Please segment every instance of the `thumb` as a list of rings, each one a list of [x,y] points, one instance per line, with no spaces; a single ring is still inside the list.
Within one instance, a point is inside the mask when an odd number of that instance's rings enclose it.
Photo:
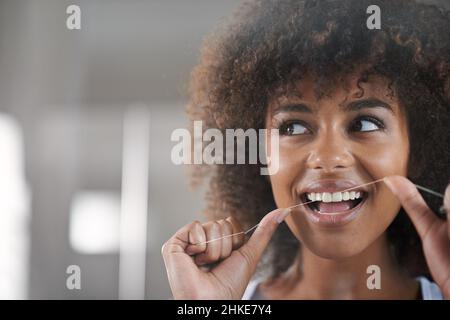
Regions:
[[[444,199],[444,208],[447,213],[450,214],[450,184],[448,184],[448,185],[445,192]]]
[[[238,251],[243,254],[247,257],[247,261],[249,265],[255,268],[264,251],[277,228],[279,224],[283,221],[290,211],[289,209],[276,209],[269,213],[262,219],[252,235],[246,244],[241,247]]]
[[[449,240],[450,238],[450,199],[450,184],[448,184],[445,193],[444,198],[444,202],[443,206],[444,210],[447,215],[447,219],[448,235]]]
[[[290,213],[290,209],[276,209],[267,214],[260,222],[248,242],[235,251],[212,271],[219,279],[227,279],[227,284],[240,298],[244,292],[247,285],[255,271],[258,263],[265,249],[280,223],[284,221],[285,217]]]

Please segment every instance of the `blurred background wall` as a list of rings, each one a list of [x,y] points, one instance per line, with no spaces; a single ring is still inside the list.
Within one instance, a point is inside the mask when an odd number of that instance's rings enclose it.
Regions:
[[[172,165],[170,152],[175,143],[170,140],[171,131],[188,125],[184,110],[186,85],[190,70],[196,63],[202,38],[224,16],[231,12],[238,1],[181,0],[121,1],[1,0],[0,5],[0,157],[0,210],[0,298],[89,299],[119,299],[119,250],[118,246],[120,203],[121,199],[124,120],[131,110],[144,108],[149,111],[148,211],[146,232],[145,295],[125,291],[121,297],[162,299],[171,297],[160,252],[161,246],[179,227],[200,216],[202,193],[189,191],[186,167]],[[75,3],[81,7],[81,30],[67,30],[66,25],[66,7]],[[81,290],[68,290],[66,285],[68,265],[79,265],[81,272]],[[135,272],[132,264],[128,271]]]
[[[51,0],[0,0],[0,298],[39,299],[103,299],[132,298],[163,299],[171,297],[160,252],[161,245],[181,226],[194,219],[202,219],[198,214],[202,207],[202,191],[189,191],[186,168],[172,165],[169,152],[175,143],[170,141],[170,135],[174,129],[188,126],[184,110],[186,86],[190,70],[196,63],[202,39],[223,17],[229,15],[238,4],[239,0],[121,0],[81,0],[73,1]],[[66,25],[66,9],[71,3],[81,7],[81,30],[67,30]],[[81,290],[68,290],[66,268],[75,264],[81,269]],[[124,200],[133,202],[138,195],[144,215],[131,216],[125,221],[121,215]],[[131,242],[145,239],[143,258],[136,253],[121,251],[120,239]],[[129,181],[127,196],[122,192],[124,179]]]

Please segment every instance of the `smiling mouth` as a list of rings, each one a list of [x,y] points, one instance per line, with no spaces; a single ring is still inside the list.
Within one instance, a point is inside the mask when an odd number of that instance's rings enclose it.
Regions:
[[[312,211],[317,214],[326,215],[336,215],[345,214],[350,212],[357,208],[361,207],[366,200],[368,195],[365,191],[348,191],[346,192],[333,192],[311,193],[306,193],[302,194],[301,199],[303,203],[308,202],[307,207]]]

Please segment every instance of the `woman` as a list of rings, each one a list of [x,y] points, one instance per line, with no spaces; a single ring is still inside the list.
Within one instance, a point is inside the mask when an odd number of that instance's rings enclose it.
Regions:
[[[210,176],[207,214],[211,221],[203,224],[196,221],[180,229],[165,244],[162,251],[174,297],[184,299],[235,299],[248,298],[271,299],[429,299],[450,298],[450,222],[436,214],[443,199],[422,197],[412,182],[443,192],[445,188],[444,209],[450,211],[449,163],[450,83],[450,14],[442,9],[410,1],[313,0],[280,1],[252,1],[242,4],[231,23],[215,31],[204,44],[201,61],[192,74],[191,99],[188,110],[191,120],[202,120],[204,128],[279,129],[279,170],[267,178],[259,174],[259,167],[254,165],[221,165],[198,168],[194,177]],[[372,30],[367,27],[367,8],[374,3],[381,9],[381,28]],[[248,240],[242,234],[206,243],[211,240],[245,230],[260,222]],[[369,285],[370,270],[377,271],[381,282],[374,287]],[[314,202],[288,210],[282,209],[309,201]],[[344,192],[353,187],[354,194]],[[262,272],[254,275],[258,265]]]

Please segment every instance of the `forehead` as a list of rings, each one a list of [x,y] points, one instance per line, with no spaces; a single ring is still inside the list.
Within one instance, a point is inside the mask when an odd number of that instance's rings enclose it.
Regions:
[[[313,104],[322,101],[330,100],[336,102],[341,103],[365,97],[377,98],[388,103],[396,105],[398,101],[395,95],[394,88],[389,86],[391,81],[387,78],[380,75],[370,75],[365,81],[361,81],[361,73],[352,73],[352,74],[336,76],[331,79],[326,79],[325,85],[318,87],[318,77],[310,74],[306,74],[299,80],[289,85],[277,88],[273,93],[269,99],[269,106],[273,109],[284,102],[301,99],[303,101]]]

